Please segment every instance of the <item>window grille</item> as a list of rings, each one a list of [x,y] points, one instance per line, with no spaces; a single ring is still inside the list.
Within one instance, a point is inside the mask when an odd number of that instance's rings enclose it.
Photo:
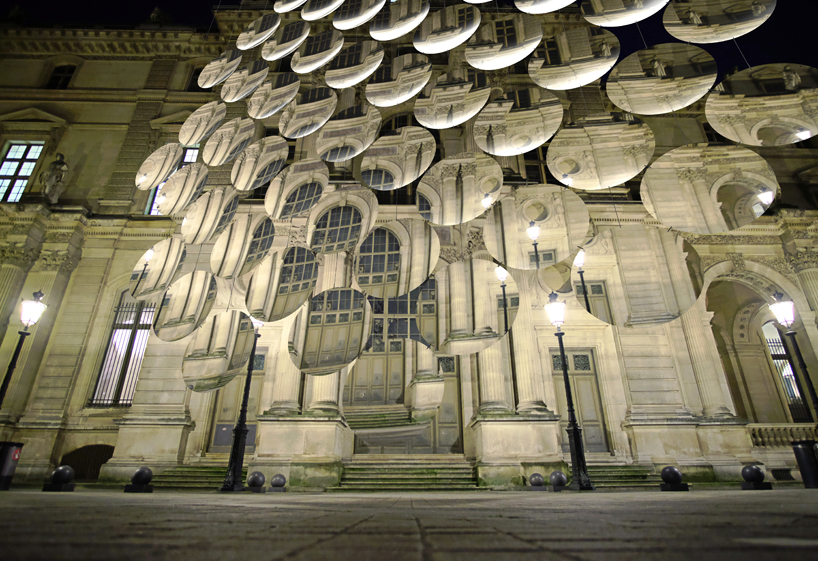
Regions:
[[[147,344],[150,331],[154,317],[155,304],[134,300],[127,291],[124,291],[115,310],[114,319],[104,359],[93,395],[89,403],[90,407],[114,407],[131,406],[133,399],[137,380]]]
[[[335,207],[324,213],[318,221],[312,238],[311,249],[317,253],[338,251],[355,246],[360,234],[362,218],[360,213],[355,207],[349,206]]]
[[[18,202],[21,198],[43,149],[43,144],[36,144],[12,142],[9,147],[0,165],[0,202]]]
[[[312,182],[303,185],[296,190],[290,193],[286,200],[279,218],[283,220],[296,216],[311,209],[321,196],[322,192],[322,187],[320,183],[316,182]]]
[[[800,383],[795,373],[788,349],[780,334],[773,324],[770,322],[761,327],[774,365],[782,384],[788,407],[791,413],[793,422],[812,422],[812,417],[808,407],[803,398]]]

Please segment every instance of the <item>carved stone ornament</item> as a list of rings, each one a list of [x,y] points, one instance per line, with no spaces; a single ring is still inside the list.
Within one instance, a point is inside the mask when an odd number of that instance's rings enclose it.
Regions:
[[[27,271],[31,268],[40,253],[38,249],[27,247],[19,242],[16,242],[0,246],[0,263],[3,265],[9,265],[21,268]]]
[[[65,179],[70,168],[64,160],[64,155],[60,153],[56,153],[56,158],[48,167],[45,171],[41,173],[39,179],[44,188],[44,195],[52,204],[56,204],[61,194],[65,188]]]
[[[800,249],[796,252],[787,254],[786,257],[788,263],[796,273],[818,268],[818,250],[814,249]]]
[[[44,250],[39,254],[38,266],[41,271],[57,271],[70,272],[75,269],[79,262],[79,258],[66,250]]]

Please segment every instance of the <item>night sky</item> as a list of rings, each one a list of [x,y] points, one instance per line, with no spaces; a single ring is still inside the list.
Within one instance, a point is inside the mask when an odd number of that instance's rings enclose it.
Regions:
[[[818,3],[814,0],[780,0],[771,18],[757,30],[735,41],[701,46],[718,60],[720,73],[725,73],[735,68],[744,69],[747,65],[739,51],[739,47],[751,66],[769,63],[797,63],[818,67],[818,54],[815,25],[818,20]],[[132,27],[147,22],[152,11],[157,6],[171,17],[174,24],[192,26],[205,30],[211,25],[213,11],[219,0],[132,0],[115,2],[94,0],[67,2],[63,0],[32,1],[20,2],[25,14],[24,24],[33,27],[39,25],[51,26],[55,25],[89,27],[101,26]],[[638,25],[648,45],[676,41],[664,31],[661,11]],[[620,59],[644,46],[637,25],[610,29],[621,41],[623,50]],[[238,0],[223,0],[223,6],[236,5]],[[480,5],[480,9],[490,9],[492,3]],[[512,1],[500,0],[501,5]],[[272,10],[273,0],[269,4]]]

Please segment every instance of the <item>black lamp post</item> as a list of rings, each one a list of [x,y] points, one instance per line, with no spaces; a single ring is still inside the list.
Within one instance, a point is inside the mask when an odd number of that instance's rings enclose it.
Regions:
[[[221,491],[226,492],[244,491],[246,489],[243,484],[242,477],[243,464],[248,430],[246,423],[247,413],[257,341],[260,336],[258,329],[264,324],[252,318],[254,329],[254,341],[248,364],[247,373],[239,416],[233,432],[233,439],[227,473]]]
[[[559,302],[556,292],[552,292],[549,297],[549,303],[544,306],[550,321],[557,329],[555,335],[558,339],[561,363],[563,372],[568,414],[568,425],[567,429],[572,465],[572,481],[569,488],[573,490],[596,490],[588,475],[581,434],[581,429],[578,424],[575,413],[563,341],[564,334],[561,330],[561,326],[564,322],[565,308],[565,302]]]
[[[24,326],[22,330],[18,332],[20,336],[17,344],[7,368],[6,373],[0,386],[0,406],[1,408],[20,354],[26,338],[30,333],[27,329],[36,324],[47,307],[41,300],[45,294],[40,291],[33,293],[33,300],[26,301],[22,302],[21,321]]]
[[[578,272],[580,277],[586,311],[589,313],[591,313],[587,289],[584,277],[584,272],[582,268],[584,264],[585,254],[584,249],[580,248],[580,250],[574,260],[574,265],[578,267]]]
[[[133,296],[136,297],[138,296],[138,289],[142,279],[145,275],[146,270],[148,265],[154,254],[154,250],[151,248],[144,254],[142,258],[144,261],[143,268],[138,278],[135,286],[133,292]]]
[[[505,281],[508,276],[508,272],[502,267],[499,266],[494,269],[497,277],[501,282],[502,296],[503,305],[504,325],[505,329],[504,333],[508,331],[509,327],[508,322],[507,301],[506,296],[506,286]]]
[[[532,220],[526,230],[527,234],[532,241],[534,249],[535,257],[536,269],[538,270],[540,266],[540,261],[538,251],[538,239],[540,232],[540,227]]]
[[[795,319],[793,301],[783,301],[784,294],[777,292],[773,296],[775,302],[769,305],[770,310],[775,316],[779,323],[788,329],[786,334],[790,339],[799,367],[801,371],[816,415],[818,415],[818,396],[808,371],[807,366],[799,347],[796,337],[797,332],[791,329]]]

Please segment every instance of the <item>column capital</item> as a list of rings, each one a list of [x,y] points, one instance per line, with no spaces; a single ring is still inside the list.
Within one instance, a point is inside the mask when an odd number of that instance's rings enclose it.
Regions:
[[[13,242],[0,246],[0,262],[4,265],[11,265],[27,271],[31,268],[38,257],[40,253],[39,249],[25,246],[22,242]]]
[[[809,270],[818,269],[818,251],[811,249],[803,249],[786,255],[787,263],[798,273]]]

